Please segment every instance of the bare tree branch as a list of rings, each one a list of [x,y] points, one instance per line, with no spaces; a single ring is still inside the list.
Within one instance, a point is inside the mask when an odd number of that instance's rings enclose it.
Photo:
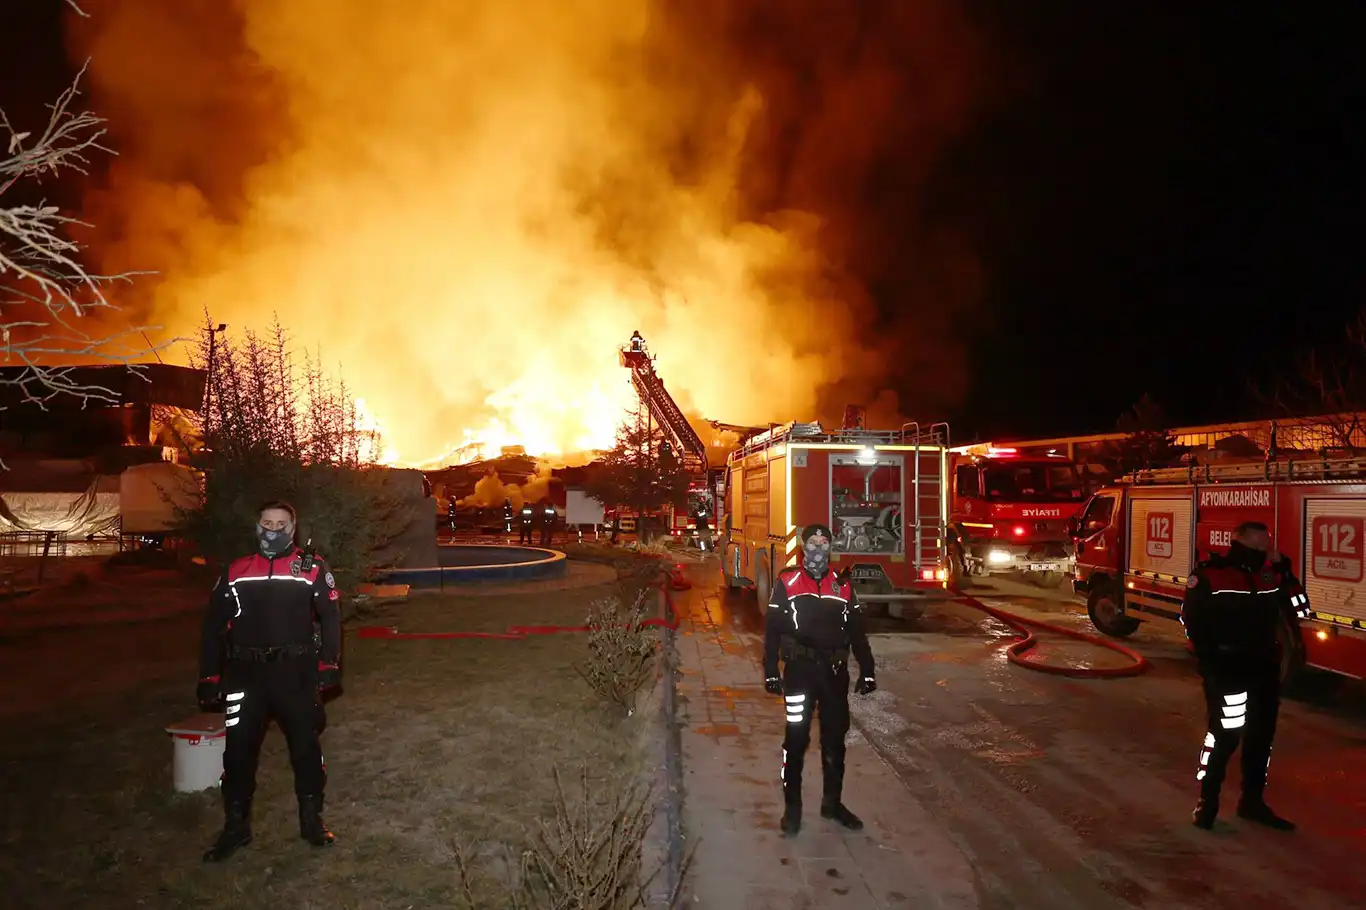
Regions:
[[[19,130],[0,109],[0,139],[5,140],[0,165],[0,365],[23,368],[17,376],[0,380],[0,384],[19,387],[25,401],[43,407],[58,396],[76,396],[84,405],[117,403],[118,395],[107,387],[81,383],[70,369],[50,366],[55,362],[90,361],[128,364],[180,341],[176,338],[150,349],[135,340],[154,327],[137,327],[96,337],[79,325],[81,320],[96,311],[117,309],[106,297],[106,288],[114,282],[131,280],[138,272],[104,275],[90,273],[81,261],[83,246],[71,237],[71,228],[89,226],[43,201],[3,203],[20,183],[35,182],[69,169],[86,174],[92,153],[115,154],[101,142],[106,133],[104,118],[76,107],[87,64],[51,106],[48,120],[40,132]],[[66,2],[80,16],[88,15],[74,0]]]

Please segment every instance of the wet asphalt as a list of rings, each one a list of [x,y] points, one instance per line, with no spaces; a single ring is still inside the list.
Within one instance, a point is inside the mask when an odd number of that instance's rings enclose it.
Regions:
[[[973,865],[981,907],[993,910],[1101,910],[1108,908],[1203,908],[1334,910],[1366,907],[1366,700],[1361,682],[1314,676],[1283,702],[1267,794],[1269,804],[1301,827],[1291,835],[1258,828],[1235,815],[1239,784],[1236,754],[1225,786],[1223,811],[1213,832],[1193,828],[1188,819],[1196,797],[1195,773],[1205,726],[1198,676],[1184,649],[1179,626],[1145,626],[1124,643],[1146,656],[1153,668],[1140,677],[1090,680],[1048,675],[1009,664],[1004,651],[1016,636],[998,621],[960,603],[937,603],[917,620],[872,619],[880,691],[854,702],[856,725]],[[1067,587],[1052,592],[1015,581],[985,581],[970,593],[993,606],[1093,633],[1083,606]],[[1112,652],[1041,633],[1040,660],[1111,667],[1126,661]],[[723,599],[741,628],[759,634],[762,620],[753,592],[728,592]]]

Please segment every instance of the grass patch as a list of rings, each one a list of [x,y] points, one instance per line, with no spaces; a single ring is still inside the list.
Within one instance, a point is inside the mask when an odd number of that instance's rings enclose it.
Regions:
[[[464,907],[497,907],[508,907],[507,883],[519,881],[542,837],[579,806],[579,769],[588,769],[582,792],[608,809],[622,795],[622,782],[639,781],[651,717],[647,711],[625,721],[605,707],[575,671],[588,655],[583,635],[534,636],[525,640],[346,640],[345,693],[328,705],[329,727],[322,740],[330,775],[325,817],[339,838],[331,850],[315,850],[298,839],[291,774],[282,735],[272,728],[262,749],[252,845],[220,867],[200,863],[222,820],[217,792],[177,796],[170,789],[171,746],[161,728],[193,712],[195,624],[178,619],[0,645],[0,674],[13,673],[11,647],[44,647],[43,665],[22,661],[33,676],[5,681],[8,735],[0,743],[7,783],[0,867],[7,907],[77,908],[100,907]],[[417,595],[406,603],[384,605],[366,620],[414,631],[501,630],[512,624],[582,625],[593,603],[614,595],[634,601],[629,583],[506,598]],[[67,683],[43,696],[46,679]]]

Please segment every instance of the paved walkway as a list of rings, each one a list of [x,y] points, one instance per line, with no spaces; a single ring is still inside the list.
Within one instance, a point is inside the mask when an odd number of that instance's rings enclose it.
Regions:
[[[684,767],[684,827],[695,852],[688,880],[693,906],[710,910],[792,910],[799,908],[862,908],[967,910],[978,906],[971,867],[856,728],[849,733],[845,801],[867,824],[862,832],[850,833],[819,817],[820,768],[819,745],[813,741],[807,762],[804,828],[796,838],[784,839],[777,830],[783,806],[779,776],[784,717],[780,700],[763,692],[759,636],[740,627],[714,584],[714,564],[690,572],[698,586],[675,599],[682,618],[678,638]]]

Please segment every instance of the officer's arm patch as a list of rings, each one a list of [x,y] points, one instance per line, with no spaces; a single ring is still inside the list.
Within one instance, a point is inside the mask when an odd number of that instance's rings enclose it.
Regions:
[[[1186,586],[1188,589],[1192,589],[1198,586],[1200,582],[1200,577],[1196,574],[1193,573],[1187,577]]]
[[[335,588],[335,581],[334,577],[330,571],[325,573],[325,582],[329,588]]]

